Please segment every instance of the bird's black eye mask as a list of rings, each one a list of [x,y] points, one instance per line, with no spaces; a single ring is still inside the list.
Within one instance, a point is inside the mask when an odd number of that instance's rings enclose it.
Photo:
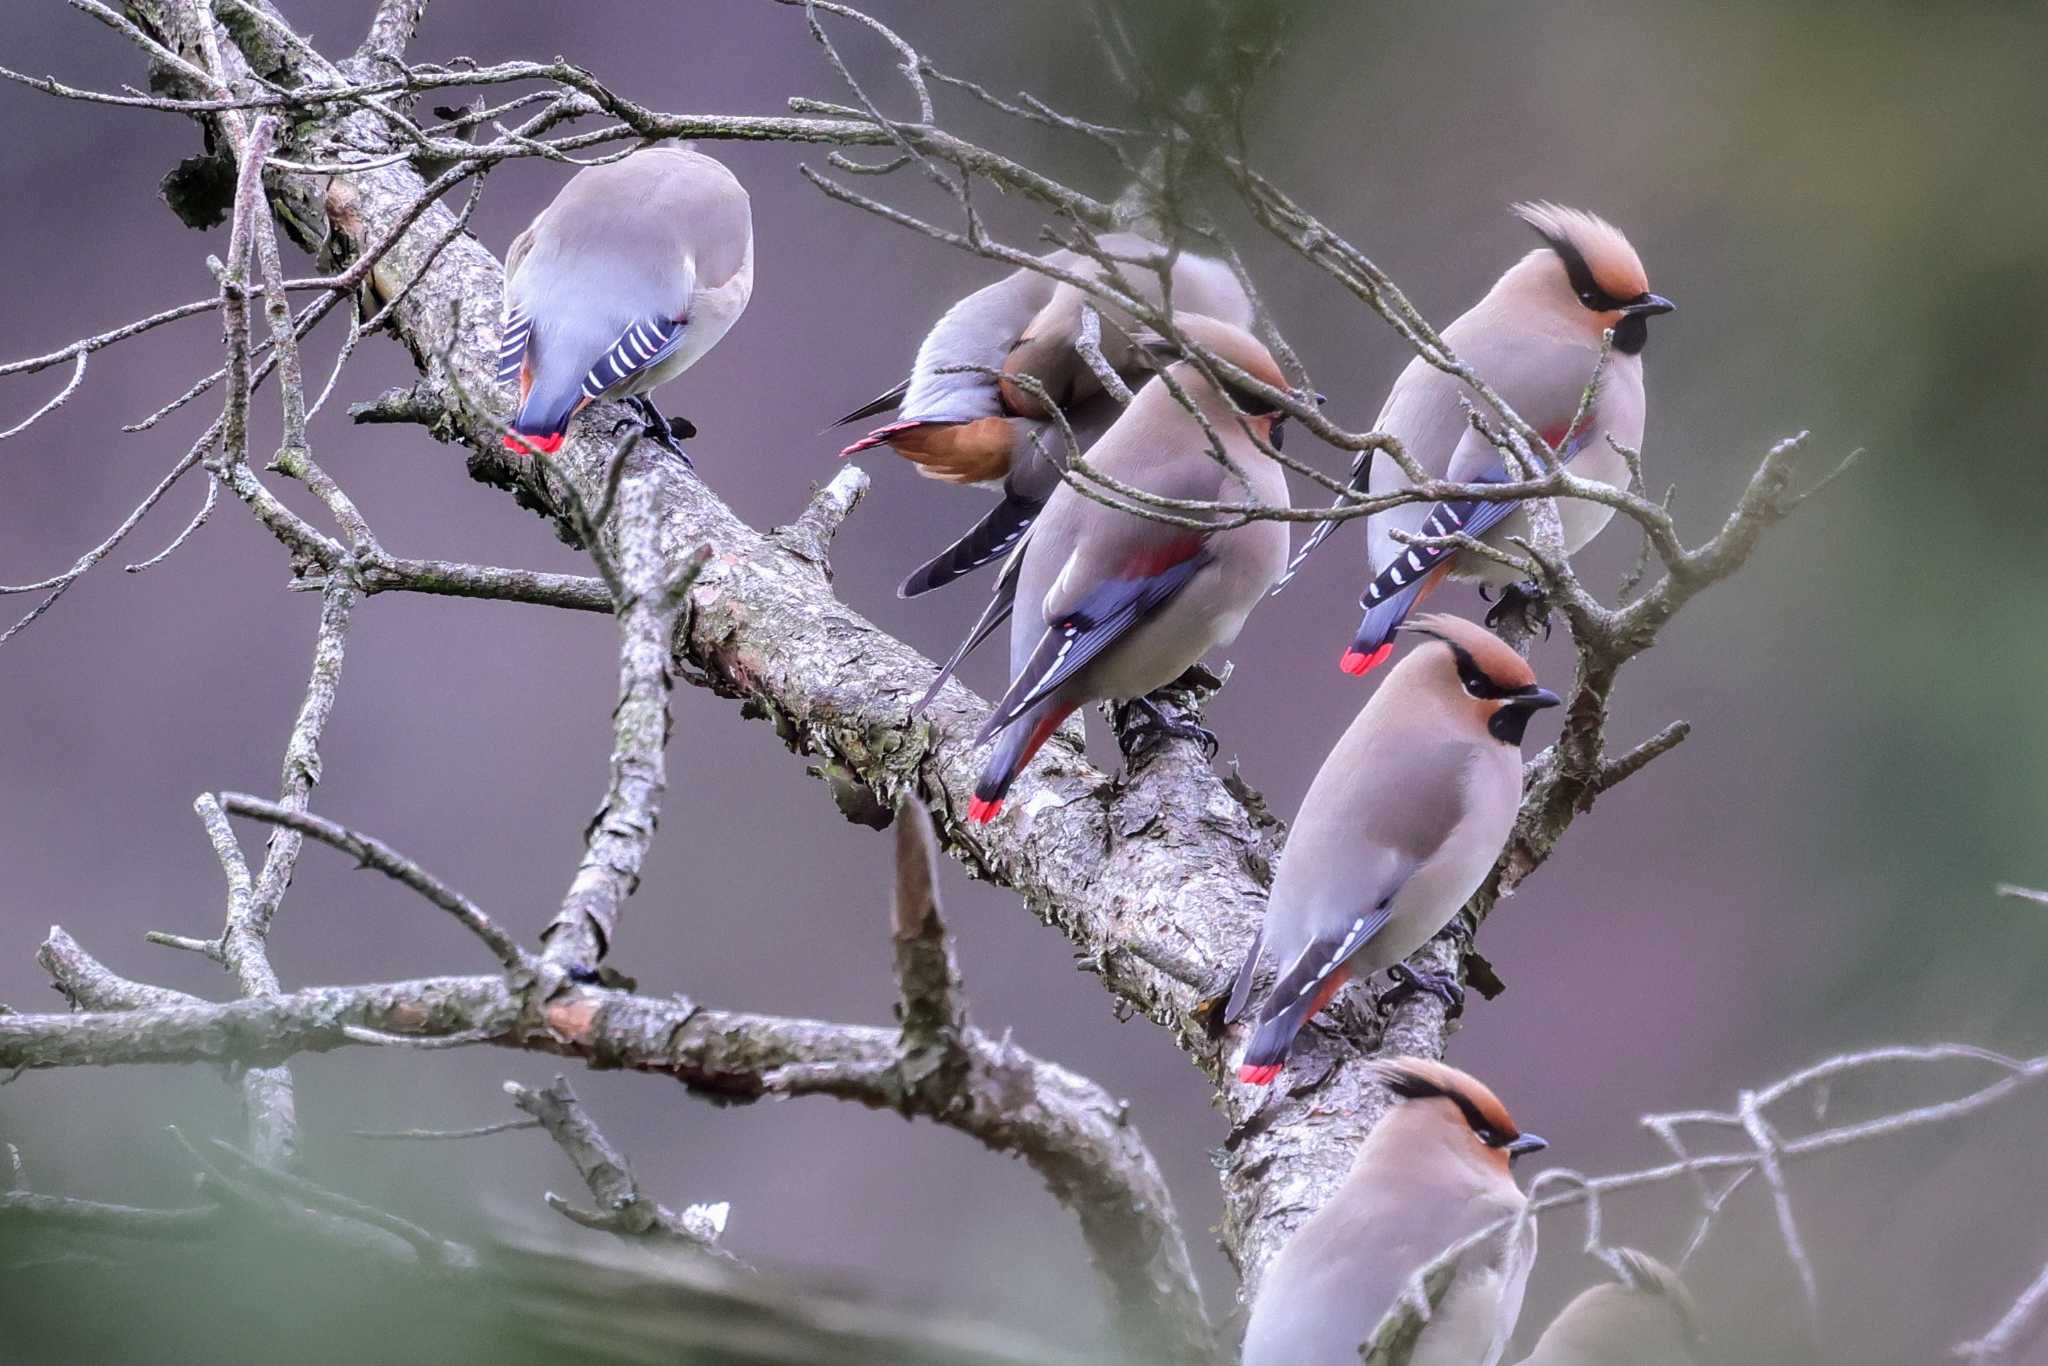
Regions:
[[[1470,1098],[1459,1091],[1441,1086],[1428,1078],[1413,1072],[1395,1071],[1385,1079],[1390,1091],[1404,1099],[1446,1098],[1456,1105],[1469,1128],[1488,1147],[1507,1148],[1522,1136],[1512,1129],[1503,1130],[1490,1123]]]
[[[1518,746],[1522,744],[1529,722],[1535,711],[1558,705],[1559,699],[1533,682],[1512,686],[1503,685],[1488,675],[1466,647],[1441,636],[1434,636],[1452,650],[1461,683],[1468,695],[1478,699],[1504,702],[1487,720],[1487,729],[1494,738],[1507,745]],[[1435,633],[1410,627],[1423,635]]]
[[[1596,313],[1622,311],[1625,315],[1615,327],[1614,349],[1624,355],[1638,355],[1648,343],[1647,318],[1654,313],[1671,311],[1670,302],[1647,292],[1628,298],[1617,297],[1600,285],[1582,252],[1570,240],[1538,230],[1538,234],[1562,263],[1575,296],[1584,307]]]

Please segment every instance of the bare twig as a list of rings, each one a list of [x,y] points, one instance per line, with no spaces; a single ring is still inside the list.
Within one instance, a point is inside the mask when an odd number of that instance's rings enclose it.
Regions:
[[[677,617],[692,586],[710,558],[709,547],[702,547],[674,566],[663,552],[657,508],[666,473],[658,468],[625,476],[619,484],[614,556],[620,580],[619,702],[614,711],[614,739],[610,777],[602,803],[586,831],[586,851],[556,917],[545,932],[547,962],[559,968],[595,967],[611,946],[625,901],[638,887],[640,869],[653,836],[667,782],[664,751],[669,735],[668,699],[674,683],[670,663]]]
[[[549,1192],[544,1196],[549,1206],[580,1225],[630,1238],[667,1242],[729,1257],[716,1244],[724,1226],[727,1205],[693,1205],[679,1213],[644,1196],[624,1156],[613,1147],[589,1117],[564,1078],[558,1075],[549,1086],[537,1090],[507,1081],[503,1087],[516,1106],[544,1128],[573,1163],[599,1207],[596,1212],[579,1209]]]
[[[542,1127],[538,1119],[528,1118],[500,1122],[456,1130],[412,1129],[385,1131],[363,1130],[350,1130],[350,1137],[379,1141],[459,1141]]]
[[[531,961],[517,943],[495,925],[475,903],[385,843],[318,816],[240,793],[222,793],[219,801],[228,813],[254,819],[316,839],[356,859],[360,867],[372,868],[400,882],[451,915],[489,948],[498,961],[510,970],[528,967]]]
[[[2048,1327],[2048,1267],[2044,1269],[2020,1295],[1999,1322],[1985,1336],[1957,1345],[1952,1355],[1980,1366],[2016,1366],[2023,1358],[2019,1355],[2041,1339],[2044,1327]]]

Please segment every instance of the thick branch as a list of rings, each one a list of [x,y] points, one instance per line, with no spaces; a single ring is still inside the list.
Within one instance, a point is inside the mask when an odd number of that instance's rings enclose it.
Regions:
[[[307,989],[262,1000],[167,1005],[118,1013],[0,1016],[0,1069],[196,1062],[275,1066],[300,1053],[354,1047],[379,1036],[447,1037],[581,1059],[592,1065],[671,1076],[696,1094],[742,1103],[766,1096],[826,1095],[933,1120],[1028,1161],[1076,1216],[1097,1259],[1147,1287],[1161,1305],[1159,1315],[1200,1340],[1203,1320],[1184,1313],[1192,1277],[1165,1182],[1122,1106],[1093,1083],[1009,1044],[972,1032],[967,1042],[969,1065],[963,1089],[937,1097],[903,1066],[898,1031],[701,1009],[679,998],[653,999],[593,988],[571,990],[550,1002],[539,1019],[523,1015],[519,1000],[497,976]]]

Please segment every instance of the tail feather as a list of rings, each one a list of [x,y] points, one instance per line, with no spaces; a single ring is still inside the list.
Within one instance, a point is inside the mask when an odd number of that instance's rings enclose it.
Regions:
[[[1282,1070],[1295,1038],[1306,1021],[1325,1006],[1352,975],[1348,966],[1339,966],[1322,977],[1320,984],[1313,993],[1295,993],[1279,1011],[1261,1020],[1248,1042],[1239,1067],[1239,1080],[1252,1085],[1266,1085]]]
[[[895,436],[928,424],[917,420],[907,420],[893,423],[877,428],[842,448],[838,454],[843,458],[889,443]]]
[[[527,443],[550,455],[560,448],[571,420],[587,401],[581,392],[580,384],[543,386],[542,377],[537,374],[516,415],[509,424],[511,431],[524,439],[524,444],[507,435],[504,442],[507,449],[523,452]]]
[[[1239,1066],[1239,1078],[1249,1084],[1265,1085],[1284,1067],[1294,1038],[1312,1011],[1306,998],[1293,1002],[1279,1014],[1260,1023],[1248,1042]]]
[[[1075,704],[1054,696],[1046,698],[1001,732],[995,750],[984,767],[969,808],[969,820],[974,823],[986,823],[998,813],[1010,787],[1032,758],[1075,708]]]
[[[1394,634],[1410,613],[1440,582],[1449,569],[1450,561],[1446,560],[1428,573],[1373,600],[1340,663],[1340,669],[1347,674],[1362,676],[1391,655]]]
[[[1045,506],[1043,500],[1017,496],[1006,492],[1001,501],[958,541],[910,574],[898,589],[898,597],[911,598],[943,586],[1007,554]]]

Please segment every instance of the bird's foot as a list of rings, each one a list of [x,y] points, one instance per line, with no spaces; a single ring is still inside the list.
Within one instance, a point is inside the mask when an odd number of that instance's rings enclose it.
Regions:
[[[636,395],[627,401],[641,417],[645,436],[666,452],[672,455],[694,470],[694,462],[678,443],[697,437],[697,428],[687,418],[665,418],[645,395]],[[622,430],[626,424],[623,420],[614,431]]]
[[[1455,1019],[1462,1015],[1467,992],[1454,975],[1434,972],[1418,972],[1404,964],[1396,964],[1390,971],[1392,985],[1378,997],[1378,1005],[1389,1012],[1412,996],[1424,993],[1434,996],[1446,1006],[1446,1019]]]
[[[1206,759],[1214,759],[1220,744],[1214,733],[1195,722],[1177,715],[1171,715],[1148,697],[1140,697],[1118,706],[1115,719],[1118,743],[1127,765],[1135,765],[1168,739],[1192,740],[1202,747]]]
[[[1533,637],[1539,630],[1547,641],[1551,632],[1550,608],[1542,585],[1533,581],[1508,584],[1502,588],[1498,599],[1485,616],[1486,625],[1497,632],[1509,626],[1527,637]]]

